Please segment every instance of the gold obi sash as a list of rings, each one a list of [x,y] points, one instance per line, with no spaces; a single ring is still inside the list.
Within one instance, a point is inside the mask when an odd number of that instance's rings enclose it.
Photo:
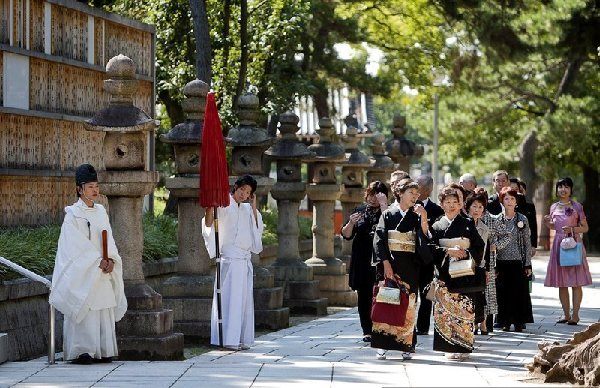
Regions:
[[[458,247],[463,249],[464,250],[470,248],[470,240],[467,238],[463,237],[460,237],[456,238],[443,238],[439,240],[439,243],[441,247],[446,248],[453,248]]]
[[[414,231],[404,232],[400,232],[396,230],[388,230],[388,246],[390,251],[415,253],[415,249],[416,235]]]

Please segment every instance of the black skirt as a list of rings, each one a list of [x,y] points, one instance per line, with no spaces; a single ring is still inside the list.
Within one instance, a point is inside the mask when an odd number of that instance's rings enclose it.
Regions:
[[[517,261],[503,261],[499,260],[496,264],[497,273],[496,282],[498,309],[497,322],[505,327],[515,324],[519,325],[534,322],[532,311],[532,306],[529,291],[529,281],[524,272],[522,264]]]

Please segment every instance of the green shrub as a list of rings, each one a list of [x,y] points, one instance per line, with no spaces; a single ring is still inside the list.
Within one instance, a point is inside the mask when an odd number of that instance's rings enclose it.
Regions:
[[[155,261],[167,257],[177,256],[178,252],[177,227],[177,218],[167,215],[160,215],[152,217],[150,214],[145,214],[143,220],[144,238],[143,261]],[[202,236],[197,237],[202,239]]]
[[[278,214],[276,209],[266,208],[261,211],[265,228],[262,238],[263,245],[267,245],[276,244],[278,240],[277,234]],[[312,238],[312,220],[305,217],[298,217],[299,227],[299,238],[300,240]]]

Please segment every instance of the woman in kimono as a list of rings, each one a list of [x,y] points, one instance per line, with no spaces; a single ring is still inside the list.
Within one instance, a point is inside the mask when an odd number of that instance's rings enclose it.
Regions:
[[[375,269],[373,265],[373,239],[375,230],[382,212],[388,208],[388,189],[386,185],[378,180],[370,183],[365,192],[365,203],[352,211],[347,222],[342,228],[342,237],[347,240],[353,240],[349,271],[349,286],[358,293],[358,309],[363,335],[363,342],[370,342],[372,329],[371,314],[373,287],[375,283]]]
[[[228,207],[218,207],[219,237],[221,260],[221,296],[223,339],[223,346],[229,348],[237,350],[245,350],[254,344],[253,268],[251,260],[251,253],[259,254],[262,250],[262,243],[261,239],[264,228],[261,215],[256,208],[256,198],[255,193],[257,186],[256,180],[250,174],[240,178],[235,182]],[[212,208],[206,210],[206,214],[203,224],[203,234],[210,257],[216,257],[216,250],[214,236],[214,213]],[[217,292],[215,286],[211,316],[211,344],[219,345]]]
[[[64,360],[77,364],[90,364],[94,362],[111,362],[112,358],[118,356],[115,322],[122,319],[127,309],[127,302],[124,291],[123,272],[123,264],[114,240],[106,209],[100,204],[96,203],[99,197],[98,177],[94,167],[88,164],[83,164],[76,169],[77,202],[65,208],[65,216],[61,229],[52,281],[49,303],[64,315],[63,336],[63,344]],[[107,231],[107,259],[102,254],[103,238],[101,233]]]
[[[480,267],[484,250],[484,242],[480,236],[473,221],[461,215],[460,195],[457,189],[450,187],[446,187],[439,193],[439,199],[445,214],[432,226],[432,238],[435,246],[434,253],[434,259],[439,275],[439,285],[435,290],[434,321],[435,328],[433,350],[446,352],[447,358],[457,360],[466,359],[473,349],[474,339],[475,311],[474,299],[485,289],[485,271]],[[450,262],[462,260],[473,260],[475,275],[467,275],[451,278],[450,273]]]
[[[425,238],[429,234],[428,227],[427,214],[423,206],[416,204],[419,194],[417,183],[409,179],[404,179],[393,185],[392,190],[398,204],[383,212],[376,229],[374,240],[375,259],[377,270],[377,280],[394,279],[401,281],[409,292],[409,303],[406,315],[406,320],[404,326],[393,326],[378,322],[373,322],[371,346],[378,349],[377,359],[386,359],[386,350],[398,350],[402,352],[403,359],[410,359],[415,351],[416,340],[417,336],[415,332],[418,285],[420,267],[425,264],[431,259],[430,255],[422,254],[423,249],[419,247],[426,243]],[[425,246],[427,253],[429,248]]]

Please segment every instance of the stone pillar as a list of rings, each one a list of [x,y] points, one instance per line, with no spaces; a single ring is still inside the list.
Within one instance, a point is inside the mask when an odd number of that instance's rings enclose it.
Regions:
[[[302,162],[313,159],[315,154],[307,149],[307,146],[300,142],[296,136],[299,119],[293,112],[288,111],[280,116],[280,128],[281,138],[265,153],[277,162],[277,182],[271,190],[271,195],[277,200],[278,214],[278,253],[277,258],[270,268],[275,277],[275,284],[284,288],[284,304],[289,307],[292,313],[306,313],[316,315],[325,315],[327,311],[327,299],[320,297],[319,284],[318,280],[314,280],[313,269],[303,262],[300,257],[298,242],[299,237],[298,214],[300,202],[304,197],[306,190],[306,185],[301,180],[301,172]]]
[[[335,257],[334,250],[334,225],[333,220],[336,200],[340,199],[341,187],[337,182],[335,173],[336,165],[346,162],[345,151],[341,145],[332,141],[335,131],[329,118],[320,118],[319,123],[319,142],[307,147],[316,154],[311,182],[307,188],[307,193],[313,204],[313,257],[306,260],[306,264],[312,267],[320,288],[322,296],[326,297],[331,305],[355,306],[357,301],[355,293],[348,288],[348,276],[346,272],[346,265],[340,259]]]
[[[394,161],[386,154],[384,145],[385,137],[381,132],[377,131],[374,134],[371,140],[371,153],[375,162],[367,171],[367,185],[374,181],[380,181],[385,183],[389,182],[391,172],[394,170]]]
[[[204,216],[204,210],[199,203],[199,165],[201,158],[200,152],[206,96],[209,91],[209,85],[200,80],[194,80],[185,85],[183,92],[186,97],[182,103],[186,118],[184,122],[177,125],[166,134],[161,136],[161,141],[174,145],[176,176],[166,179],[166,186],[170,194],[178,198],[178,243],[179,251],[177,275],[167,278],[157,285],[158,291],[162,294],[165,307],[174,310],[174,328],[184,334],[186,341],[210,337],[210,325],[214,278],[213,265],[206,250],[202,233],[201,220]]]
[[[398,164],[398,168],[409,173],[410,171],[410,162],[413,157],[422,156],[424,152],[424,149],[422,145],[418,145],[405,137],[407,132],[406,121],[406,117],[397,113],[393,119],[393,138],[387,141],[385,145],[386,150],[389,156],[394,162]]]
[[[275,182],[274,179],[264,176],[263,165],[264,152],[275,142],[275,138],[269,136],[267,130],[258,126],[257,121],[260,115],[258,97],[251,93],[244,93],[238,100],[238,111],[239,125],[229,130],[227,141],[232,148],[230,176],[230,185],[241,176],[250,174],[257,180],[258,186],[256,196],[266,196]],[[255,324],[257,328],[278,329],[289,326],[289,309],[283,306],[283,289],[275,286],[274,275],[266,268],[260,265],[260,258],[256,254],[253,258],[254,281]]]
[[[183,358],[183,333],[173,333],[173,311],[163,308],[161,295],[156,292],[145,282],[142,266],[143,234],[142,221],[142,209],[143,197],[152,192],[158,180],[158,172],[145,171],[146,161],[147,133],[156,127],[155,121],[144,112],[134,106],[132,96],[137,91],[138,83],[135,79],[135,64],[129,57],[118,55],[109,61],[106,68],[109,79],[104,81],[104,89],[112,96],[108,107],[97,112],[94,117],[85,123],[88,130],[105,132],[103,147],[106,171],[99,171],[99,181],[103,192],[108,198],[110,219],[116,244],[123,261],[123,274],[128,305],[128,311],[122,320],[117,323],[119,358],[123,360],[173,360]]]
[[[342,215],[344,222],[348,219],[352,210],[364,202],[364,184],[365,176],[364,172],[373,164],[368,156],[361,152],[358,146],[364,136],[359,137],[357,128],[353,126],[347,128],[346,133],[343,139],[348,160],[342,167],[342,177],[343,191],[340,199],[342,207]],[[352,251],[352,241],[342,239],[342,254],[340,258],[346,265],[348,269]]]

